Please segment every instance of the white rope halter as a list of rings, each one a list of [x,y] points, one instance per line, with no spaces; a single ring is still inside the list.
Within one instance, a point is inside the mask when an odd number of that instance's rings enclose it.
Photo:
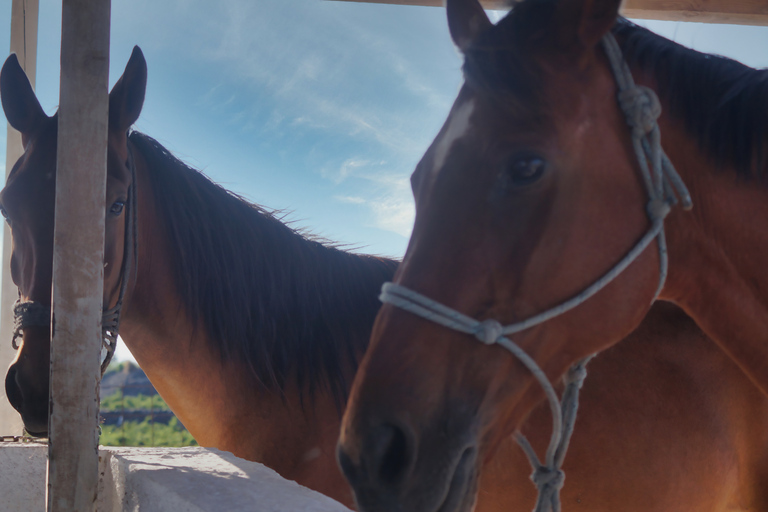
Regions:
[[[572,434],[578,406],[578,393],[586,376],[585,366],[592,356],[576,363],[564,378],[566,386],[561,402],[548,378],[534,360],[506,336],[523,331],[565,313],[586,301],[618,276],[656,239],[658,243],[660,264],[659,282],[654,301],[663,288],[668,270],[668,260],[663,221],[679,199],[686,211],[693,206],[687,189],[661,147],[660,132],[657,122],[662,110],[657,96],[650,88],[636,85],[613,34],[608,33],[602,41],[618,86],[618,100],[632,133],[633,144],[649,199],[646,209],[651,225],[645,234],[627,254],[608,272],[577,295],[552,308],[520,322],[504,326],[494,319],[478,321],[401,285],[390,283],[383,284],[380,300],[450,329],[472,335],[487,345],[497,344],[507,349],[524,364],[544,389],[553,417],[552,434],[543,464],[538,458],[530,444],[522,434],[516,432],[516,439],[528,457],[534,470],[531,477],[540,492],[534,512],[560,512],[559,492],[563,485],[565,476],[561,468]]]

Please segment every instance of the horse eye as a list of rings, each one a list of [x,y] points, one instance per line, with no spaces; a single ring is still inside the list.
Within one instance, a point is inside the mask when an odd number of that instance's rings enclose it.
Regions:
[[[4,208],[0,207],[0,213],[7,223],[8,222],[10,225],[10,219],[8,215],[8,214]]]
[[[538,180],[543,175],[546,168],[546,163],[542,158],[536,157],[527,157],[514,160],[505,172],[505,185],[509,187],[520,187],[532,184]]]
[[[123,211],[125,204],[125,203],[120,201],[116,201],[110,208],[110,213],[114,215],[119,215]]]

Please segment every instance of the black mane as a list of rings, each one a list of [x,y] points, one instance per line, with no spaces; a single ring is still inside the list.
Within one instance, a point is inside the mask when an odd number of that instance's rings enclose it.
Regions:
[[[689,49],[621,18],[614,29],[628,63],[652,73],[657,81],[659,94],[669,107],[673,116],[683,120],[689,133],[695,137],[701,149],[721,166],[733,166],[740,176],[766,179],[766,147],[768,143],[768,70],[756,70],[731,59],[699,52]]]
[[[217,346],[224,360],[241,359],[249,365],[255,377],[267,388],[283,391],[289,382],[296,382],[302,392],[314,393],[318,389],[329,389],[340,405],[346,400],[350,364],[354,367],[367,346],[374,318],[380,306],[377,297],[382,283],[392,278],[398,262],[377,257],[352,254],[310,239],[283,223],[272,214],[215,184],[200,172],[187,166],[151,137],[133,131],[130,140],[147,161],[154,194],[172,248],[177,290],[190,317],[201,319],[209,338]]]
[[[628,63],[654,76],[660,97],[668,105],[673,116],[683,121],[687,131],[694,137],[702,151],[721,167],[733,167],[739,176],[768,180],[768,70],[756,70],[731,59],[702,53],[689,49],[620,18],[613,29]],[[494,27],[480,35],[465,53],[464,74],[468,83],[490,95],[525,121],[539,117],[539,123],[545,122],[551,115],[542,96],[541,73],[533,53],[552,42],[551,25],[557,4],[557,0],[526,0],[515,4],[511,12]]]

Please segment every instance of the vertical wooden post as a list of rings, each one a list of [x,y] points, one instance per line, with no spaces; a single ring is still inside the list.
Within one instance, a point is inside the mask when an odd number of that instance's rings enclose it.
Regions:
[[[60,93],[53,269],[53,295],[51,367],[50,439],[47,496],[48,512],[93,511],[98,481],[98,426],[102,306],[103,296],[103,255],[108,125],[108,81],[110,14],[110,0],[63,0]]]
[[[35,86],[37,46],[38,0],[13,0],[12,6],[10,51],[16,54],[33,87]],[[4,223],[2,230],[3,241],[2,248],[2,276],[0,292],[0,370],[4,379],[5,371],[15,357],[15,352],[12,348],[10,342],[13,325],[12,306],[17,297],[17,291],[10,274],[10,262],[12,243],[9,227]],[[20,416],[10,405],[4,392],[0,391],[0,434],[21,434],[23,427]],[[20,133],[8,125],[6,152],[6,178],[17,160],[23,153]]]

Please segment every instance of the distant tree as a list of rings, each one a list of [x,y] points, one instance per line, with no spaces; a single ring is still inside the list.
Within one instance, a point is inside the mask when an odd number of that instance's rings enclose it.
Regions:
[[[145,394],[129,395],[124,393],[121,388],[101,400],[101,411],[103,415],[119,416],[119,424],[105,424],[101,426],[100,444],[107,446],[195,446],[198,444],[177,418],[173,415],[165,401],[157,394]],[[105,379],[115,372],[126,373],[142,371],[128,361],[121,363],[111,363],[105,375]],[[170,420],[161,422],[154,421],[154,414],[162,416],[166,419],[171,416]],[[139,415],[140,420],[127,420],[123,418]],[[149,393],[154,390],[150,386]]]
[[[173,416],[168,425],[150,422],[150,417],[146,417],[142,422],[126,421],[121,426],[114,425],[102,426],[102,431],[100,437],[100,444],[107,446],[162,446],[166,447],[197,446],[197,443],[179,421]]]
[[[101,401],[101,411],[116,411],[114,412],[145,410],[154,411],[170,411],[169,407],[163,399],[158,395],[149,396],[141,394],[132,396],[124,396],[121,391],[118,391]]]

